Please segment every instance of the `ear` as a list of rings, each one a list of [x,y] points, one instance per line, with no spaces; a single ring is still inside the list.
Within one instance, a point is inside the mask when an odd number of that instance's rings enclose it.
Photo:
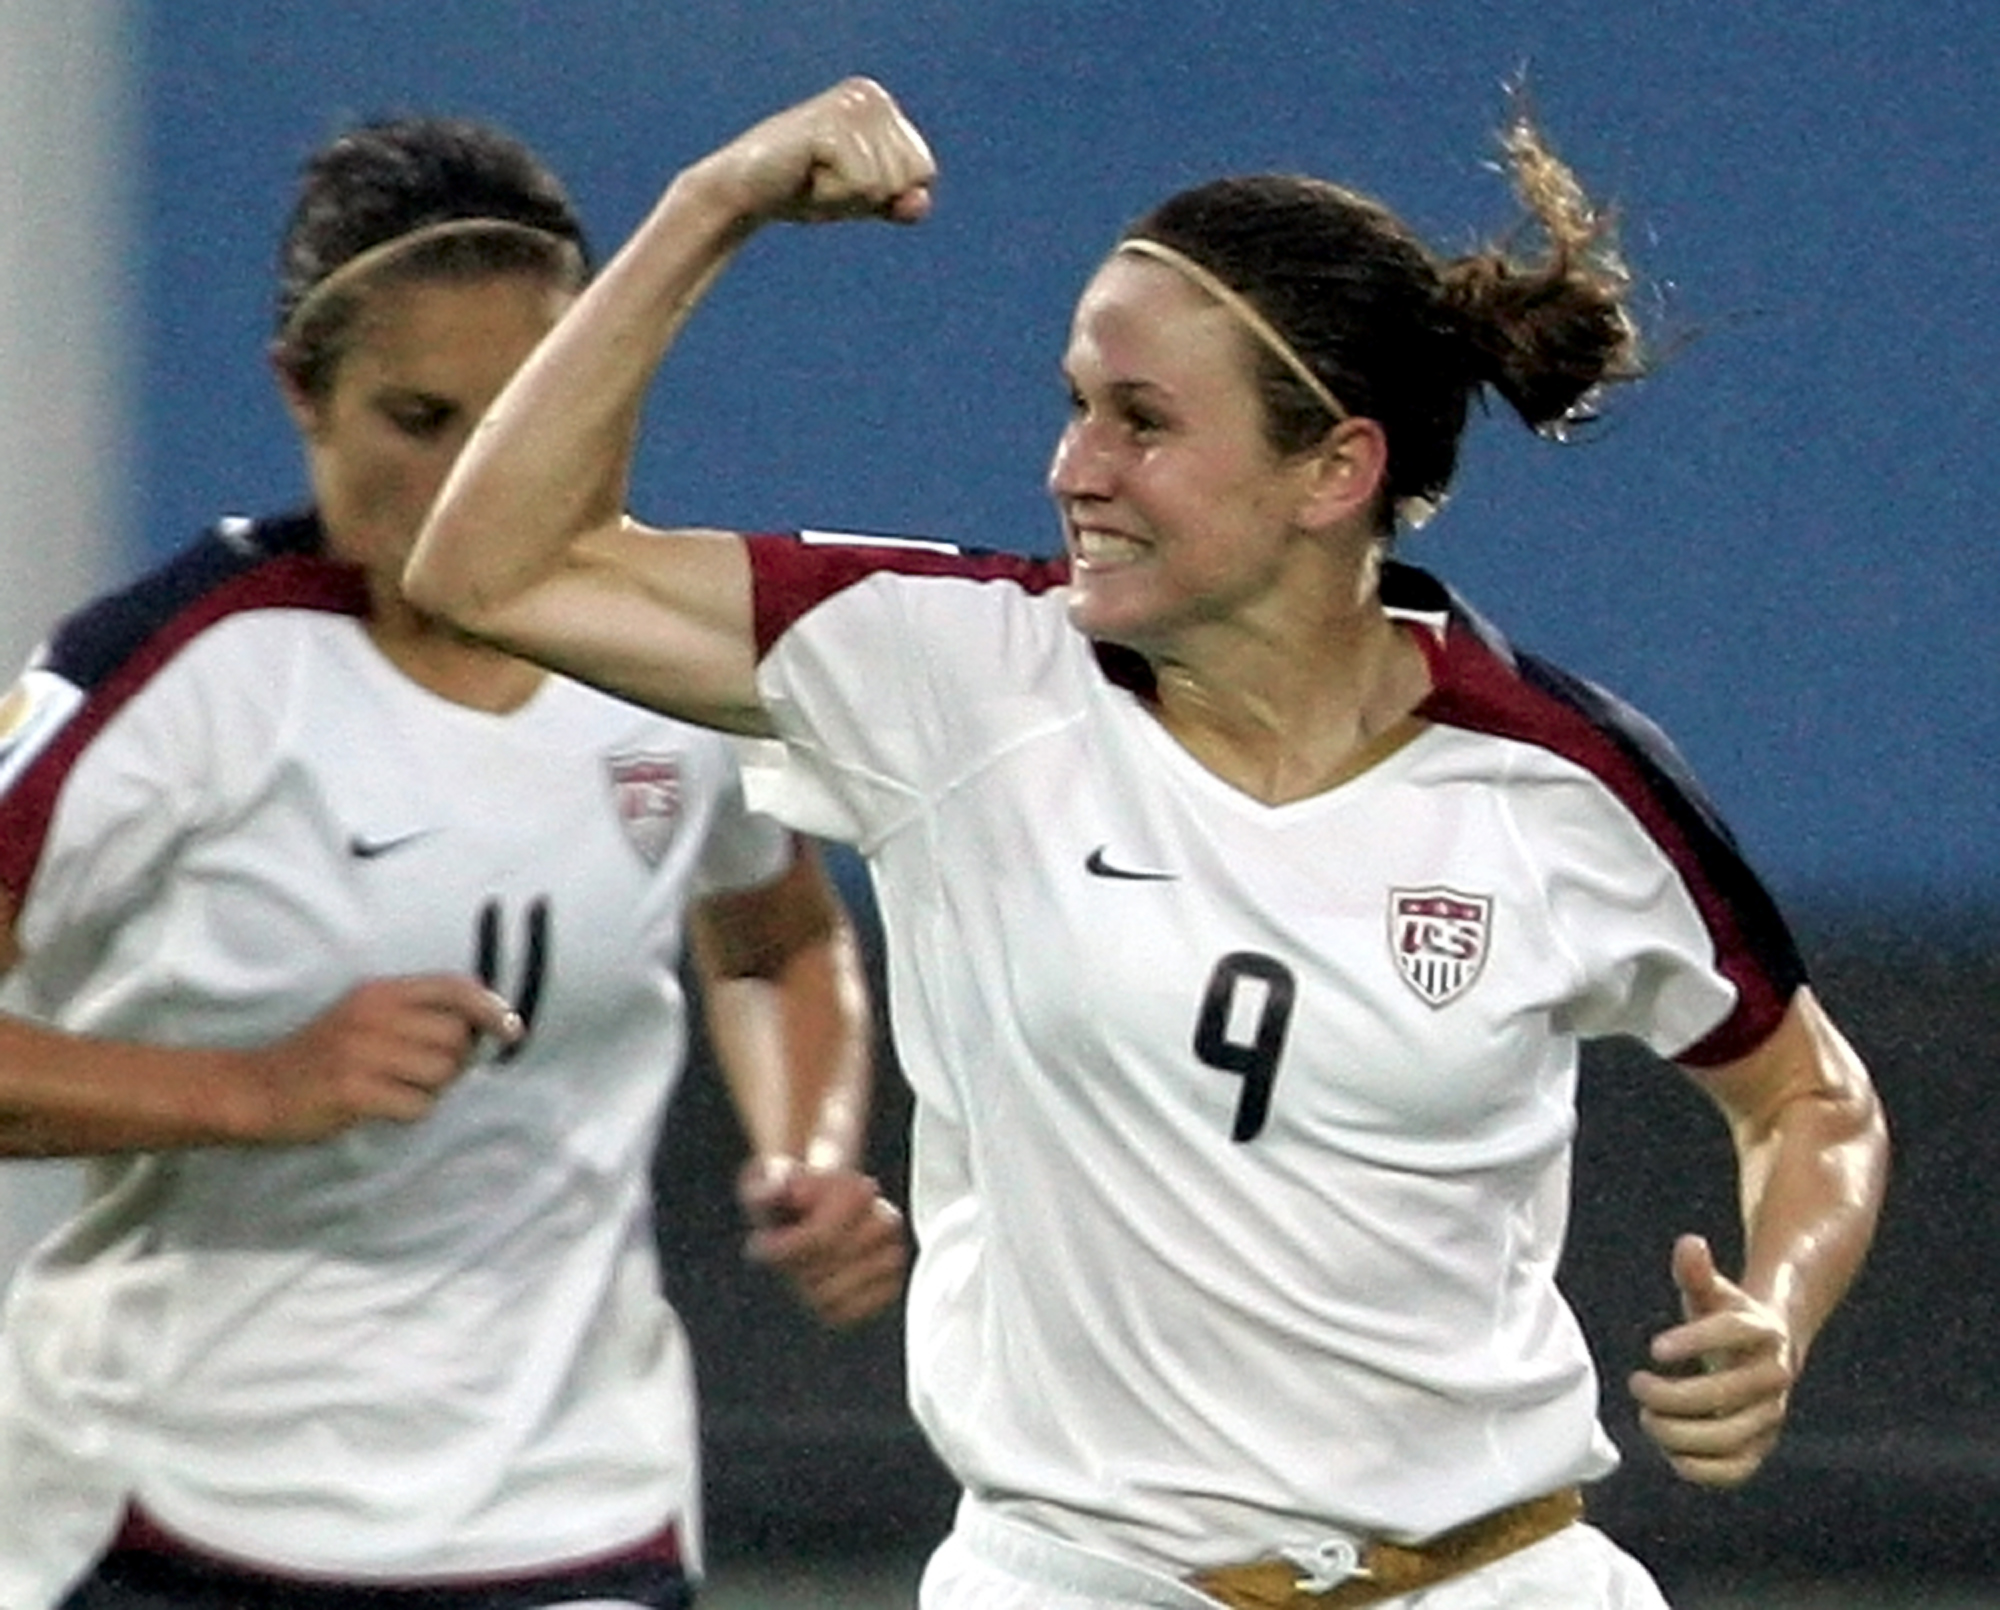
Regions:
[[[267,358],[282,401],[295,426],[302,436],[310,440],[317,435],[322,419],[322,409],[319,401],[303,388],[280,343],[274,342],[267,348]]]
[[[1356,416],[1335,424],[1319,444],[1302,454],[1308,478],[1299,513],[1300,522],[1308,528],[1332,527],[1365,515],[1373,524],[1387,483],[1388,445],[1385,432],[1376,420]]]

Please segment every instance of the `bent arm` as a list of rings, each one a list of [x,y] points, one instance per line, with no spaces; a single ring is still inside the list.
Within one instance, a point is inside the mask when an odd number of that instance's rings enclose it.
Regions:
[[[469,440],[430,513],[406,571],[404,589],[411,602],[484,640],[660,710],[736,731],[758,731],[748,572],[739,544],[729,533],[660,532],[628,520],[623,512],[641,407],[653,373],[704,290],[748,233],[735,206],[700,174],[678,177],[647,220],[505,387]]]
[[[817,853],[801,842],[790,868],[768,886],[707,898],[691,914],[690,940],[710,1035],[753,1155],[796,1159],[814,1168],[851,1168],[860,1160],[872,1087],[872,1022],[858,939]]]
[[[661,532],[628,520],[623,512],[641,409],[653,376],[691,312],[746,239],[765,222],[875,215],[914,220],[928,208],[929,151],[887,94],[868,80],[851,80],[757,125],[675,177],[651,213],[500,394],[463,451],[430,514],[405,574],[405,589],[414,604],[485,640],[655,708],[731,730],[764,731],[757,698],[748,569],[739,542],[723,533]]]
[[[294,1033],[268,1046],[250,1049],[176,1047],[91,1037],[0,1014],[0,1157],[78,1156],[216,1145],[301,1143],[321,1139],[368,1119],[411,1122],[426,1116],[484,1037],[506,1044],[519,1037],[522,1025],[507,1003],[468,977],[425,975],[365,981]],[[11,899],[0,893],[0,974],[18,961]]]
[[[1796,1372],[1819,1331],[1856,1276],[1873,1238],[1886,1184],[1890,1146],[1884,1113],[1865,1065],[1808,989],[1801,989],[1775,1032],[1747,1058],[1693,1075],[1721,1110],[1729,1125],[1738,1159],[1745,1256],[1739,1283],[1753,1298],[1774,1308],[1786,1320]]]
[[[231,1052],[174,1049],[92,1039],[9,1015],[0,1015],[0,1157],[76,1156],[213,1143],[231,1138]],[[13,901],[0,893],[0,972],[10,971],[20,956],[13,935]]]
[[[1689,1070],[1726,1116],[1737,1152],[1744,1237],[1744,1266],[1735,1280],[1722,1274],[1704,1237],[1685,1234],[1674,1245],[1670,1267],[1683,1307],[1680,1321],[1652,1338],[1651,1364],[1629,1378],[1643,1427],[1683,1478],[1707,1485],[1731,1487],[1749,1479],[1776,1445],[1789,1412],[1791,1395],[1817,1334],[1857,1274],[1873,1237],[1885,1187],[1889,1149],[1885,1120],[1866,1068],[1809,991],[1801,989],[1775,1032],[1749,1056],[1714,1070]]]
[[[231,1099],[238,1053],[167,1048],[92,1039],[10,1017],[0,1017],[0,1157],[74,1156],[226,1143],[243,1138],[239,1104]]]
[[[869,1002],[853,928],[815,853],[801,843],[791,870],[764,889],[709,900],[696,910],[691,931],[711,1034],[753,1155],[739,1174],[738,1198],[752,1227],[745,1254],[785,1278],[805,1303],[829,1324],[852,1325],[881,1312],[899,1293],[909,1256],[903,1218],[859,1165],[867,1124],[871,1083]]]

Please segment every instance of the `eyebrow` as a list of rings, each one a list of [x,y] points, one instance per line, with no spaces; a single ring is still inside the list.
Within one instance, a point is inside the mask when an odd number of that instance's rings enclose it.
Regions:
[[[1121,379],[1108,382],[1105,388],[1115,401],[1128,404],[1135,401],[1146,400],[1172,401],[1173,391],[1159,382],[1146,379]],[[1079,388],[1076,379],[1066,364],[1059,367],[1060,377],[1064,385],[1073,391]]]

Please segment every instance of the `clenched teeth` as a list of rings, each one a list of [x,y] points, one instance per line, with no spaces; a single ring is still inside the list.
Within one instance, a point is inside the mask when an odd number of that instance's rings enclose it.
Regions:
[[[1077,561],[1084,565],[1108,565],[1133,560],[1141,551],[1142,545],[1128,538],[1109,532],[1078,529],[1075,534],[1075,549]]]

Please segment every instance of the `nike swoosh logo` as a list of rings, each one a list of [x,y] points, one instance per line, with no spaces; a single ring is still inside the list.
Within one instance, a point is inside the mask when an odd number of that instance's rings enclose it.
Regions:
[[[353,858],[365,860],[377,858],[431,835],[440,829],[426,827],[384,837],[371,837],[357,833],[348,840],[348,851]]]
[[[1166,871],[1136,869],[1117,866],[1106,860],[1106,846],[1099,846],[1088,854],[1084,868],[1092,875],[1103,878],[1134,881],[1177,881],[1178,874]]]

